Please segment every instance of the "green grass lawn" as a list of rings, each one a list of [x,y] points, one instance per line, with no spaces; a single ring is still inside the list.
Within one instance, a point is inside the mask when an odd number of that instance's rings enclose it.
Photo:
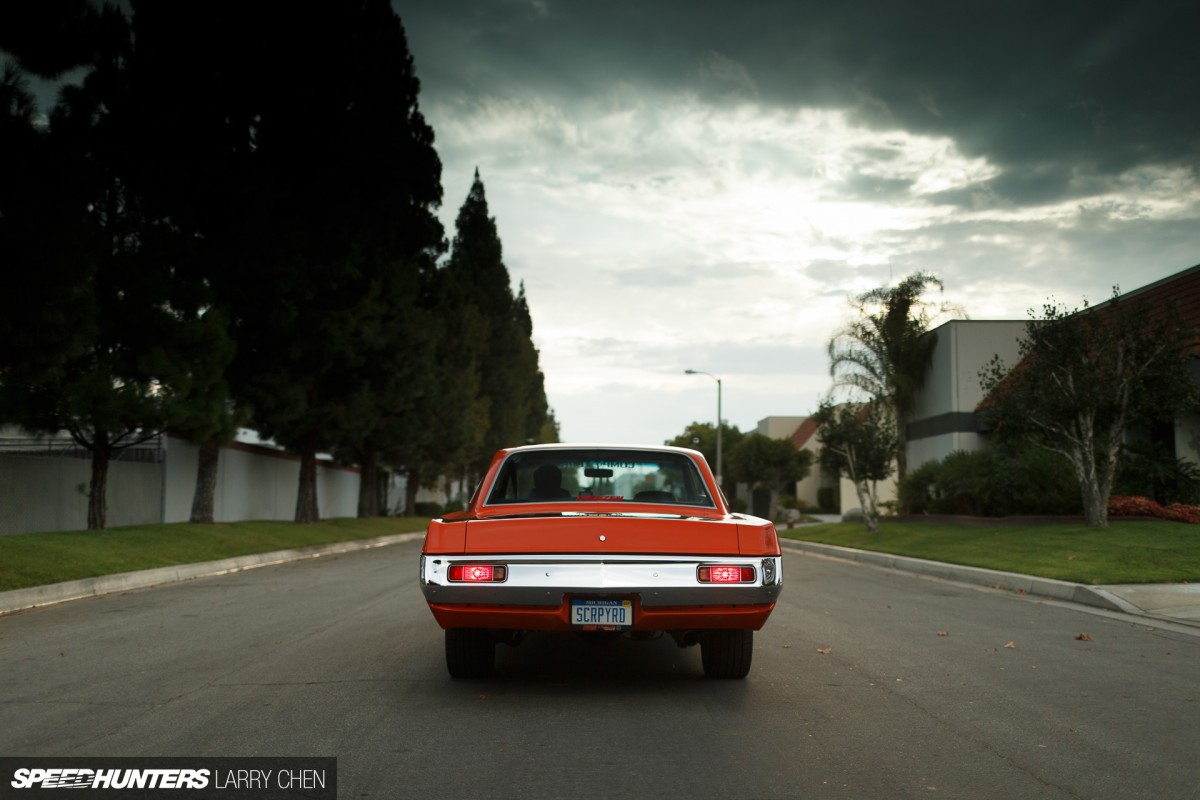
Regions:
[[[781,532],[784,537],[1097,585],[1109,584],[1200,581],[1200,527],[1174,522],[1114,522],[1105,530],[1070,524],[981,527],[943,523],[885,522],[878,534],[869,534],[860,523],[821,524]],[[122,572],[214,560],[243,555],[424,530],[427,518],[342,518],[307,526],[285,521],[260,521],[195,525],[184,523],[113,528],[98,532],[79,531],[0,536],[0,591]]]
[[[1200,526],[1163,521],[1117,521],[1100,530],[1077,524],[1018,525],[981,527],[947,523],[883,522],[878,533],[870,535],[862,523],[824,524],[783,531],[782,537],[1024,574],[1092,585],[1200,581]]]
[[[326,520],[313,525],[300,525],[287,521],[255,521],[201,525],[182,523],[109,528],[103,531],[69,531],[0,536],[0,591],[138,570],[223,559],[230,557],[424,530],[429,519],[390,517],[365,519],[343,518]]]

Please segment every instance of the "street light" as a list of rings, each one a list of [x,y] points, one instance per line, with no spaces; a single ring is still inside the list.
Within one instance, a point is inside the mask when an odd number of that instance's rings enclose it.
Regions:
[[[693,375],[705,375],[715,380],[717,385],[717,426],[716,431],[717,435],[716,448],[716,479],[719,489],[722,485],[722,441],[721,400],[721,379],[710,373],[691,369],[687,369],[684,374]]]

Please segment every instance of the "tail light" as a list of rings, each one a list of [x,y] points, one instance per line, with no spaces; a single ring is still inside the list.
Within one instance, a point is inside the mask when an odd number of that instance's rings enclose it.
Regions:
[[[503,582],[507,579],[507,569],[506,565],[481,564],[451,564],[447,571],[447,577],[449,581],[456,582],[482,583]]]
[[[728,584],[733,583],[751,583],[755,581],[756,573],[754,567],[737,565],[711,565],[698,567],[697,580],[702,583]]]

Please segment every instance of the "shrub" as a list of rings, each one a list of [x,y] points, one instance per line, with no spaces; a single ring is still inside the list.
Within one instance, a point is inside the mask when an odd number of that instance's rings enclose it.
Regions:
[[[1020,448],[995,445],[979,451],[955,451],[940,461],[928,462],[910,472],[899,485],[898,494],[901,508],[910,513],[959,514],[993,516],[1079,513],[1080,495],[1077,481],[1067,461],[1053,453],[1030,447]]]
[[[1175,503],[1194,504],[1200,501],[1200,466],[1193,462],[1175,456],[1169,451],[1150,443],[1140,442],[1127,445],[1122,448],[1114,489],[1115,493],[1125,496],[1144,496],[1167,505]]]
[[[839,511],[839,497],[837,487],[828,486],[818,488],[817,495],[818,505],[820,510],[825,513],[835,513]]]
[[[428,517],[432,518],[440,516],[444,511],[442,505],[434,502],[418,502],[414,504],[414,512],[417,517]]]
[[[1173,503],[1163,508],[1169,520],[1193,524],[1200,524],[1200,506],[1190,505],[1179,503]]]
[[[1135,496],[1121,496],[1115,495],[1109,497],[1108,510],[1109,516],[1145,516],[1192,524],[1200,524],[1200,507],[1178,503],[1174,503],[1168,506],[1164,506],[1157,502],[1148,498]]]
[[[897,489],[900,506],[903,511],[916,514],[931,513],[931,507],[936,499],[937,474],[941,465],[940,461],[927,462],[908,472],[907,476],[899,482]]]

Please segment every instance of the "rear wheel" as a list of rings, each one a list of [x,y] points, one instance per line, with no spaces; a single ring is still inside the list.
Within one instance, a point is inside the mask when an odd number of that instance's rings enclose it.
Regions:
[[[753,651],[753,630],[709,630],[701,639],[701,653],[703,666],[706,677],[717,679],[742,679],[749,673]]]
[[[445,630],[445,648],[447,668],[453,678],[484,678],[491,673],[494,665],[495,643],[489,631],[475,628],[456,628]]]

